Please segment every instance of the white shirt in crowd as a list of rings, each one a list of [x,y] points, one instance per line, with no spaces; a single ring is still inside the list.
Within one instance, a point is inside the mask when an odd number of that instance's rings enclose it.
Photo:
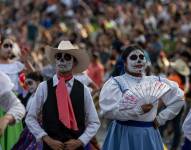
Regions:
[[[9,77],[4,73],[0,71],[0,106],[3,108],[7,115],[8,114],[9,114],[13,116],[16,122],[20,121],[24,116],[25,114],[25,109],[23,105],[22,105],[20,101],[12,91],[14,85],[11,81]]]
[[[17,61],[16,61],[10,64],[0,64],[0,71],[4,73],[9,76],[9,77],[11,81],[14,85],[13,90],[14,91],[18,93],[22,92],[19,90],[21,90],[19,86],[20,86],[19,83],[19,73],[24,70],[25,66],[21,62]]]
[[[182,129],[183,127],[184,136],[191,141],[191,108],[190,111],[187,116],[185,120],[184,121],[183,126]]]
[[[93,81],[92,80],[87,74],[83,73],[79,73],[79,74],[74,75],[75,80],[76,79],[87,86],[89,88],[90,92],[92,92],[92,88],[88,86],[90,86],[90,85]]]
[[[177,84],[176,83],[165,78],[161,78],[159,81],[164,82],[170,86],[170,91],[161,97],[161,98],[163,102],[167,107],[163,110],[157,115],[158,104],[158,100],[157,102],[153,104],[153,107],[148,113],[142,114],[140,107],[142,105],[149,102],[145,102],[142,98],[142,100],[138,100],[137,104],[131,103],[131,100],[129,104],[125,106],[123,102],[127,101],[126,100],[125,93],[122,93],[117,82],[113,79],[115,78],[110,78],[104,85],[101,91],[100,96],[100,102],[99,100],[100,105],[101,113],[105,117],[109,119],[125,121],[129,120],[142,121],[152,121],[156,118],[160,125],[164,125],[167,120],[170,120],[176,116],[179,112],[184,104],[184,99],[183,101],[184,93],[181,89],[179,89]],[[132,88],[130,87],[137,84],[143,81],[155,80],[159,80],[159,78],[155,76],[134,77],[128,74],[124,74],[124,75],[116,77],[117,80],[117,78],[121,80],[123,84],[122,86],[126,86],[126,90]],[[131,108],[132,105],[136,105],[134,106]]]
[[[37,140],[37,141],[41,140],[43,136],[47,135],[43,128],[41,128],[39,124],[37,119],[39,114],[42,110],[43,105],[45,102],[47,98],[47,82],[45,81],[41,83],[40,83],[35,94],[35,96],[32,102],[31,103],[25,120],[28,127],[31,132],[35,137]],[[85,107],[84,105],[85,113],[85,125],[86,127],[84,132],[79,138],[83,143],[85,145],[90,141],[93,136],[95,136],[100,125],[100,123],[94,104],[89,90],[87,86],[84,85],[84,101]],[[69,93],[70,93],[74,82],[74,76],[72,79],[67,82],[66,83],[67,88]],[[53,86],[56,86],[58,83],[59,82],[57,77],[55,74],[53,77]]]

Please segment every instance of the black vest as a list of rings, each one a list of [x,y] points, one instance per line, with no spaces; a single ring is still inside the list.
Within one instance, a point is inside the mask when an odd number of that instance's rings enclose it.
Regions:
[[[85,128],[85,120],[84,101],[84,87],[82,83],[75,79],[74,78],[74,83],[72,88],[71,91],[70,96],[73,108],[79,131],[70,130],[61,123],[59,119],[57,104],[56,95],[56,87],[57,86],[53,87],[53,79],[51,79],[47,81],[47,85],[48,91],[47,98],[43,106],[42,112],[43,118],[43,128],[47,133],[49,136],[57,140],[64,142],[68,141],[70,139],[76,139],[84,132]]]

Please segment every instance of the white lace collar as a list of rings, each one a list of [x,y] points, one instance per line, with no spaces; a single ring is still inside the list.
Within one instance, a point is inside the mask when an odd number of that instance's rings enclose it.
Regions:
[[[125,75],[125,79],[126,78],[130,79],[129,78],[132,80],[137,81],[135,82],[140,82],[144,77],[146,75],[144,75],[141,77],[139,77],[133,76],[127,73],[125,73],[124,77]]]

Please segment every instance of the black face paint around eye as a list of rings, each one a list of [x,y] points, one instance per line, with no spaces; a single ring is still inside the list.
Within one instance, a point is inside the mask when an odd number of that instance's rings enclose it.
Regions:
[[[137,58],[137,55],[131,55],[130,58],[130,60],[137,60],[138,56]]]
[[[139,59],[144,60],[144,55],[140,54],[139,57]]]
[[[66,53],[64,56],[64,59],[68,61],[69,61],[73,58],[72,57],[71,55]]]
[[[137,60],[138,58],[142,60],[144,59],[144,55],[141,54],[138,56],[134,54],[135,55],[131,55],[130,58],[130,60]]]
[[[64,53],[58,53],[56,54],[55,55],[55,59],[58,60],[65,61],[63,60],[69,61],[73,58],[72,57],[70,54]]]
[[[8,47],[12,48],[14,46],[10,43],[7,43],[3,44],[4,49],[5,48],[10,48]]]
[[[62,53],[56,53],[55,55],[55,59],[58,60],[60,60],[62,57]]]

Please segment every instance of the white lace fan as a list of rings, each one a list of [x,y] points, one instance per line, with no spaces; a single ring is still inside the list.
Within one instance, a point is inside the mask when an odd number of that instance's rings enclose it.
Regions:
[[[127,92],[128,95],[133,95],[137,97],[137,98],[141,100],[141,99],[144,100],[149,103],[155,103],[158,99],[165,94],[170,90],[170,86],[163,82],[161,82],[156,80],[154,80],[149,81],[145,81],[141,82],[135,86],[131,87]]]

